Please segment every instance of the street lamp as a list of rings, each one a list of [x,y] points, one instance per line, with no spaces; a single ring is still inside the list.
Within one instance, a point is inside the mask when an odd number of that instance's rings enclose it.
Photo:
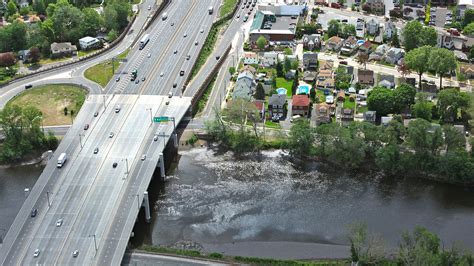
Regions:
[[[83,147],[82,140],[82,136],[84,135],[80,134],[79,133],[79,137],[81,149],[81,151]]]
[[[24,190],[25,194],[25,197],[28,197],[30,190],[29,188],[25,188]]]
[[[89,234],[89,237],[93,237],[95,249],[95,250],[97,254],[98,247],[97,246],[96,239],[96,235],[95,234],[91,234],[90,236]]]
[[[120,161],[124,161],[125,159],[126,165],[126,173],[124,173],[128,175],[129,173],[128,158],[123,159]]]
[[[153,122],[152,108],[146,108],[146,110],[150,112],[150,120],[152,124]]]
[[[48,206],[49,208],[51,206],[50,197],[49,199],[49,194],[54,194],[51,192],[47,191],[46,194],[47,194]]]

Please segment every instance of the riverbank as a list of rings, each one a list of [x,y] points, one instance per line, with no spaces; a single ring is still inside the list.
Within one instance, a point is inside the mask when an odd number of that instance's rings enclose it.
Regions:
[[[40,155],[34,155],[28,156],[21,161],[20,162],[16,162],[4,164],[0,164],[0,169],[5,169],[18,167],[25,166],[44,165],[46,165],[47,160],[45,160],[48,156],[48,150]]]

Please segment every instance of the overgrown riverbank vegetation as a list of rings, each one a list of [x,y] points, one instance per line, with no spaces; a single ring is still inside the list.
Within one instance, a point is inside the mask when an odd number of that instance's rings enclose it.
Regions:
[[[0,163],[6,163],[17,162],[32,154],[37,154],[44,150],[55,149],[58,144],[57,138],[51,134],[45,135],[41,129],[42,117],[40,110],[33,106],[21,107],[17,105],[7,105],[4,109],[0,111],[0,126],[3,130],[4,139],[0,149]]]
[[[352,172],[380,172],[388,176],[403,176],[409,178],[424,178],[443,182],[474,186],[474,152],[467,147],[474,144],[474,139],[466,136],[450,124],[435,126],[423,118],[413,119],[405,128],[400,116],[396,116],[387,126],[379,126],[366,122],[353,122],[347,126],[343,126],[333,123],[312,127],[307,120],[301,120],[295,121],[288,135],[282,133],[280,137],[273,135],[272,142],[265,141],[265,134],[256,126],[260,119],[258,111],[252,112],[247,103],[243,101],[236,101],[222,114],[217,114],[216,119],[206,124],[207,130],[212,139],[233,150],[236,154],[268,148],[280,148],[287,149],[294,158],[323,161]]]

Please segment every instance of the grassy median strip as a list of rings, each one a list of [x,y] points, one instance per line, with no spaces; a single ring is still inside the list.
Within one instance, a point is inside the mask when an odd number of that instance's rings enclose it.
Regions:
[[[129,50],[128,48],[127,50],[122,53],[115,58],[118,59],[118,60],[114,60],[114,63],[112,67],[112,60],[109,60],[102,62],[87,69],[84,74],[86,78],[93,81],[97,83],[103,87],[105,87],[113,76],[112,70],[115,68],[116,71],[120,65],[120,61],[117,61],[120,60],[125,59],[128,54]]]
[[[175,255],[184,256],[203,259],[216,260],[233,263],[244,263],[252,265],[309,265],[307,266],[316,265],[347,265],[347,260],[314,260],[310,261],[302,260],[283,260],[277,259],[259,258],[253,257],[231,256],[226,256],[220,253],[203,253],[199,251],[195,250],[186,250],[176,249],[158,246],[151,246],[145,245],[138,248],[140,250],[152,253],[170,254]]]
[[[207,103],[210,93],[211,92],[216,80],[217,76],[218,75],[216,75],[206,88],[203,94],[200,98],[197,104],[197,109],[196,107],[193,111],[193,116],[194,116],[198,113],[202,112],[204,109]]]
[[[31,105],[37,107],[42,113],[44,126],[64,125],[72,123],[71,110],[73,115],[78,113],[84,102],[87,94],[86,90],[78,86],[62,84],[51,84],[49,85],[39,86],[25,91],[8,102],[7,105],[16,105],[24,107]],[[68,115],[64,114],[67,109]]]
[[[223,4],[220,10],[220,17],[223,17],[229,13],[232,12],[233,9],[237,3],[237,0],[224,0]]]

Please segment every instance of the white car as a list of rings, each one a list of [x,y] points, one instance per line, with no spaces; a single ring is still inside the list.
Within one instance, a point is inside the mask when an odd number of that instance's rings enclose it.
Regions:
[[[201,28],[200,33],[203,33],[204,31],[204,29],[202,29]]]
[[[115,133],[111,132],[110,131],[109,138],[113,138],[114,134]]]
[[[157,141],[158,139],[158,135],[154,135],[153,140],[153,141]]]
[[[327,96],[326,99],[326,103],[329,104],[333,104],[334,102],[334,97],[332,96]]]
[[[160,77],[163,77],[164,73],[162,71],[160,74]]]
[[[40,250],[38,249],[37,248],[34,252],[33,256],[36,257],[38,257],[40,253]]]
[[[59,227],[62,225],[63,221],[63,219],[58,219],[56,223],[56,226]]]
[[[151,10],[151,6],[149,4],[148,9],[149,10]]]

